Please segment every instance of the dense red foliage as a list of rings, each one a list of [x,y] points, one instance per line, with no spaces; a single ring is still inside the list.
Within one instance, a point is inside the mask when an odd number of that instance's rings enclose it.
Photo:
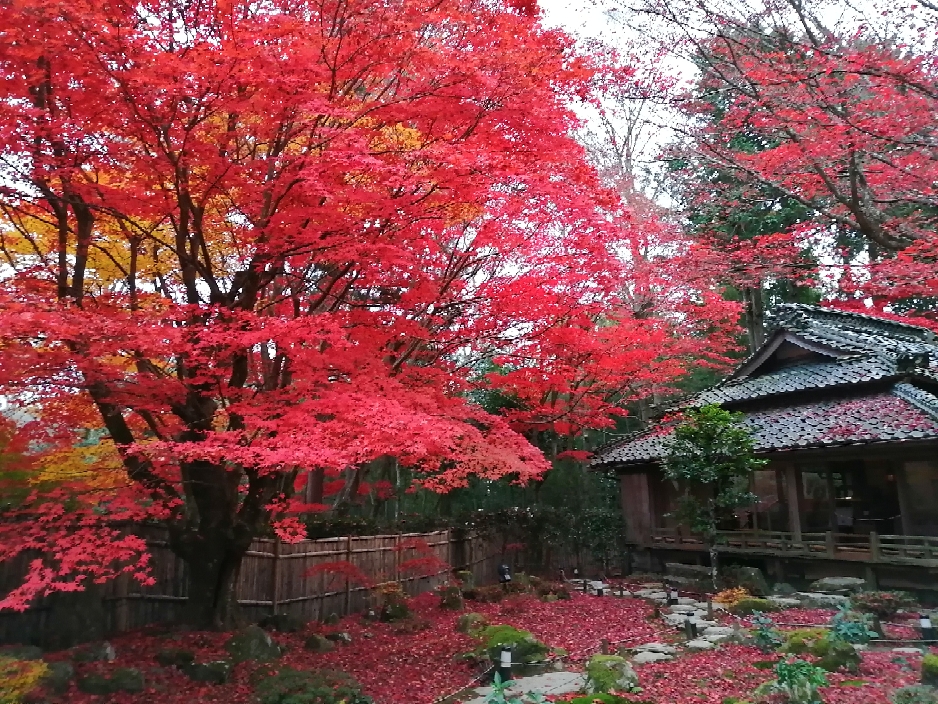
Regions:
[[[735,311],[675,269],[655,276],[681,295],[660,308],[632,308],[627,292],[650,285],[651,274],[619,255],[644,235],[612,192],[603,189],[571,133],[578,124],[570,105],[591,96],[598,67],[575,53],[567,36],[541,27],[535,4],[452,0],[144,3],[25,0],[0,7],[0,183],[3,276],[0,280],[0,394],[24,411],[13,448],[29,452],[20,507],[0,528],[0,561],[26,550],[45,550],[47,557],[0,606],[21,609],[37,594],[74,588],[124,570],[146,580],[142,542],[111,532],[107,525],[147,519],[169,524],[173,549],[191,564],[190,603],[201,621],[221,623],[230,618],[229,587],[251,538],[272,523],[283,540],[300,540],[303,527],[289,516],[321,507],[324,486],[352,500],[368,487],[363,466],[388,455],[414,470],[420,484],[441,492],[464,484],[471,477],[531,479],[549,466],[522,433],[543,427],[569,433],[608,424],[617,404],[670,381],[713,344],[699,333],[728,328]],[[478,385],[514,396],[518,411],[508,418],[487,413],[467,400]],[[96,450],[76,456],[79,429],[106,429]],[[300,501],[308,476],[319,473],[320,491]],[[506,374],[483,375],[492,359],[506,366]]]

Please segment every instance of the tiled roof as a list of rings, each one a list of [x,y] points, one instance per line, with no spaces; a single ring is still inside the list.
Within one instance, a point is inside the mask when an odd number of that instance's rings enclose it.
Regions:
[[[908,384],[899,384],[890,391],[871,395],[833,399],[795,405],[780,405],[744,413],[742,423],[751,430],[756,451],[764,452],[885,442],[897,442],[938,439],[938,396]],[[612,464],[641,464],[655,461],[666,456],[671,433],[669,428],[659,426],[623,440],[600,451],[592,462],[593,466]]]
[[[877,442],[892,442],[938,438],[938,398],[921,385],[933,389],[938,382],[938,344],[931,329],[871,316],[799,304],[778,305],[768,323],[774,334],[764,347],[747,360],[728,379],[676,405],[673,410],[715,404],[743,410],[745,422],[753,432],[757,450],[766,452],[810,447]],[[644,463],[665,456],[670,430],[660,426],[635,435],[598,451],[593,466],[615,463]],[[778,368],[763,365],[782,341],[819,352],[807,361]],[[805,401],[807,390],[819,390],[809,402]]]

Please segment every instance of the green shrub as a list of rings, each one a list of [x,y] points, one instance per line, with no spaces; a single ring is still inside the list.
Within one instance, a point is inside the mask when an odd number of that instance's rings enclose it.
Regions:
[[[499,585],[488,585],[490,586],[479,587],[474,590],[474,599],[483,603],[494,603],[499,602],[505,597],[505,590]]]
[[[767,654],[775,651],[781,646],[782,642],[781,635],[775,627],[774,621],[760,612],[754,613],[753,624],[755,627],[753,634],[754,645],[762,652]]]
[[[863,644],[868,643],[870,639],[878,635],[873,629],[872,618],[871,614],[850,611],[847,607],[842,607],[831,619],[829,639],[833,641],[842,641],[854,644]]]
[[[591,695],[578,697],[570,700],[569,704],[633,704],[631,700],[618,696],[606,693],[599,693]]]
[[[571,595],[569,589],[566,584],[559,582],[542,582],[534,587],[536,595],[545,601],[547,597],[556,597],[556,599],[570,599]]]
[[[280,671],[260,680],[255,689],[260,704],[373,704],[371,699],[363,695],[357,682],[345,674],[323,671],[302,671],[284,667]]]
[[[845,641],[826,639],[820,639],[812,649],[812,653],[820,658],[816,664],[828,672],[843,670],[854,672],[858,671],[861,660],[860,654],[856,650],[853,645]]]
[[[792,704],[820,704],[819,688],[829,685],[825,671],[821,668],[803,660],[780,661],[776,666],[776,679],[759,686],[755,691],[756,696],[779,695]]]
[[[938,692],[934,687],[923,685],[913,685],[900,688],[894,691],[890,697],[890,701],[894,704],[938,704]]]
[[[923,684],[934,686],[938,685],[938,655],[927,654],[922,658],[921,669],[921,680]]]
[[[477,613],[467,613],[459,616],[456,623],[456,631],[468,634],[476,638],[489,624],[488,618],[485,615]]]
[[[818,641],[827,637],[828,629],[820,628],[801,628],[789,632],[784,643],[781,648],[781,652],[797,655],[801,655],[811,652],[812,646]]]
[[[478,656],[486,655],[492,662],[498,662],[502,646],[512,646],[512,661],[516,663],[532,663],[541,662],[545,660],[550,650],[548,646],[538,640],[529,632],[520,630],[508,625],[493,625],[485,628],[479,635],[482,645],[475,651]]]
[[[631,691],[638,687],[638,678],[631,666],[625,658],[615,655],[594,655],[588,661],[586,667],[587,679],[585,691],[600,693],[607,693],[612,690]]]
[[[777,606],[767,599],[753,598],[744,598],[736,602],[729,610],[736,615],[749,615],[755,612],[768,612],[777,610]]]
[[[892,618],[901,609],[913,608],[917,605],[916,598],[907,592],[895,591],[871,591],[857,593],[851,597],[851,608],[856,611],[871,614],[882,619]]]
[[[440,608],[451,610],[461,610],[463,607],[463,598],[461,590],[459,586],[454,584],[448,584],[440,587],[438,591],[440,598]]]

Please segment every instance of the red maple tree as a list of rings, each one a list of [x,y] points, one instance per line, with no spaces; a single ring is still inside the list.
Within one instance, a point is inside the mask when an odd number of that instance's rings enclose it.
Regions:
[[[618,205],[600,185],[570,133],[576,122],[568,104],[588,94],[593,69],[559,32],[543,30],[532,7],[465,0],[207,2],[203,3],[22,0],[0,8],[5,35],[0,52],[0,199],[4,272],[0,282],[0,391],[21,409],[15,446],[25,451],[19,497],[0,525],[0,561],[30,550],[43,551],[23,585],[0,602],[0,607],[23,609],[36,594],[75,589],[127,571],[147,581],[146,545],[124,526],[154,520],[168,526],[171,548],[189,564],[189,621],[218,628],[236,619],[235,585],[241,559],[254,536],[271,524],[285,540],[303,538],[296,491],[313,471],[330,480],[381,455],[414,467],[423,484],[442,491],[466,483],[468,476],[534,478],[549,465],[506,418],[488,415],[465,399],[478,360],[508,354],[529,371],[527,385],[564,389],[577,365],[552,365],[551,374],[532,373],[559,354],[588,354],[596,365],[611,347],[616,365],[638,353],[639,367],[669,331],[619,312],[604,323],[603,312],[618,307],[627,268],[616,252],[634,228],[606,217]],[[615,395],[596,393],[603,401],[569,409],[584,424],[602,423]],[[591,371],[591,387],[620,387],[637,364]],[[80,443],[76,429],[104,429],[95,442]],[[655,372],[666,380],[682,365],[664,364]]]

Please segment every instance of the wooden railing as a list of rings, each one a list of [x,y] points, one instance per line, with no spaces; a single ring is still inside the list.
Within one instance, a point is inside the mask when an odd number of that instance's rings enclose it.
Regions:
[[[782,556],[799,556],[900,564],[919,564],[934,563],[930,566],[938,566],[938,537],[867,534],[846,534],[829,531],[824,533],[803,533],[799,536],[789,532],[773,531],[719,531],[716,537],[716,547],[719,552]],[[654,547],[699,550],[707,549],[705,541],[700,537],[679,529],[659,529],[652,529],[650,545]]]

